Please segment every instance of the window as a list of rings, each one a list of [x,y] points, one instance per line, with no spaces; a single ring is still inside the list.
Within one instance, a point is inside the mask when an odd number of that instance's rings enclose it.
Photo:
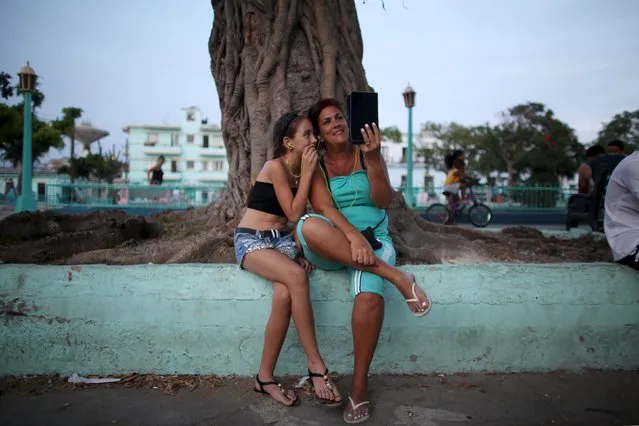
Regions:
[[[147,136],[147,140],[144,145],[147,146],[155,146],[157,143],[159,138],[159,134],[157,133],[148,133]]]
[[[217,171],[223,170],[224,166],[224,162],[221,160],[216,160],[218,161],[213,161],[213,168],[216,172]]]
[[[192,111],[188,111],[187,114],[186,119],[187,117],[187,121],[195,121],[195,113]]]
[[[46,184],[42,182],[38,182],[37,185],[37,197],[38,201],[43,201],[45,200],[46,190]]]
[[[404,147],[402,149],[402,157],[401,162],[403,163],[407,162],[407,149],[408,148]]]
[[[209,137],[208,135],[204,135],[203,138],[203,142],[202,147],[207,148],[209,147]]]
[[[204,191],[202,191],[202,201],[204,202],[208,202],[209,194],[208,192]]]
[[[186,167],[189,171],[190,170],[194,169],[194,161],[188,160],[190,161],[186,161]]]
[[[194,135],[190,134],[191,135],[187,135],[187,143],[192,144],[193,144],[195,139]]]
[[[171,160],[171,172],[176,173],[178,170],[177,160]]]
[[[179,138],[180,134],[177,132],[173,132],[171,135],[171,146],[179,146]]]
[[[382,146],[381,149],[382,156],[385,161],[385,162],[389,163],[390,162],[389,155],[389,148],[386,146]]]
[[[202,161],[202,171],[208,171],[208,162],[206,161]]]

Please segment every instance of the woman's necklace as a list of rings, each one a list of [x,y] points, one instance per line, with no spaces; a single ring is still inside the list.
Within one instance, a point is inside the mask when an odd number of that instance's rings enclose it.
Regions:
[[[300,169],[300,173],[296,175],[297,174],[293,173],[292,169],[287,159],[285,158],[284,157],[284,161],[287,167],[287,169],[290,174],[293,178],[294,182],[294,184],[296,187],[299,183],[299,179],[301,176],[301,171]]]

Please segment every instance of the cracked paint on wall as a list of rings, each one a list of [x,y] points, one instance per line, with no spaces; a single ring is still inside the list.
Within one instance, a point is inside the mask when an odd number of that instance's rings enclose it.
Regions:
[[[0,374],[123,374],[127,373],[253,375],[259,363],[264,329],[271,307],[271,285],[234,265],[188,264],[113,266],[98,265],[68,266],[0,265]],[[391,288],[387,291],[386,318],[371,371],[378,373],[450,373],[454,372],[579,370],[586,368],[632,369],[639,367],[639,283],[636,272],[614,264],[500,265],[448,265],[406,266],[430,294],[435,304],[430,314],[422,318],[413,317],[398,292]],[[346,273],[314,271],[311,276],[311,290],[319,345],[332,372],[349,373],[352,369],[352,339],[350,329],[352,302]],[[279,361],[277,374],[304,375],[306,363],[292,324]]]

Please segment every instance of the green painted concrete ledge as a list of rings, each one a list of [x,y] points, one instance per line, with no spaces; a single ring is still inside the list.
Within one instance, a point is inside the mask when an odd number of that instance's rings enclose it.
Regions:
[[[270,309],[271,285],[232,265],[190,264],[182,265],[72,266],[0,265],[0,375],[44,374],[51,373],[110,374],[125,373],[251,375],[257,370],[266,319]],[[635,369],[639,367],[639,273],[611,264],[513,265],[466,265],[408,266],[435,300],[432,312],[424,318],[413,318],[393,287],[388,289],[386,320],[372,369],[378,373],[413,373],[495,371],[499,372],[598,369]],[[312,293],[320,346],[330,369],[344,374],[352,370],[352,342],[350,332],[351,301],[345,274],[316,271],[312,274]],[[284,346],[277,373],[298,375],[305,371],[305,362],[293,328]]]

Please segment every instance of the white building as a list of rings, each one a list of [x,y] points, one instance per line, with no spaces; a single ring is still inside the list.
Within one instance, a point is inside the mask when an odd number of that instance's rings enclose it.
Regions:
[[[155,164],[159,156],[165,156],[163,180],[165,185],[187,185],[220,186],[227,181],[228,163],[221,130],[218,126],[208,124],[207,120],[202,118],[202,111],[197,106],[182,109],[182,121],[178,124],[130,124],[122,130],[128,135],[126,159],[129,165],[127,180],[133,184],[148,184],[147,170]]]
[[[424,162],[424,158],[418,155],[419,149],[432,146],[438,140],[429,132],[413,133],[413,188],[420,188],[428,186],[442,187],[445,178],[445,174],[439,171],[427,168]],[[395,188],[402,186],[406,179],[407,165],[408,135],[402,132],[402,139],[401,143],[387,140],[382,140],[382,154],[387,164],[391,185]],[[425,182],[428,175],[428,181],[432,183]]]

